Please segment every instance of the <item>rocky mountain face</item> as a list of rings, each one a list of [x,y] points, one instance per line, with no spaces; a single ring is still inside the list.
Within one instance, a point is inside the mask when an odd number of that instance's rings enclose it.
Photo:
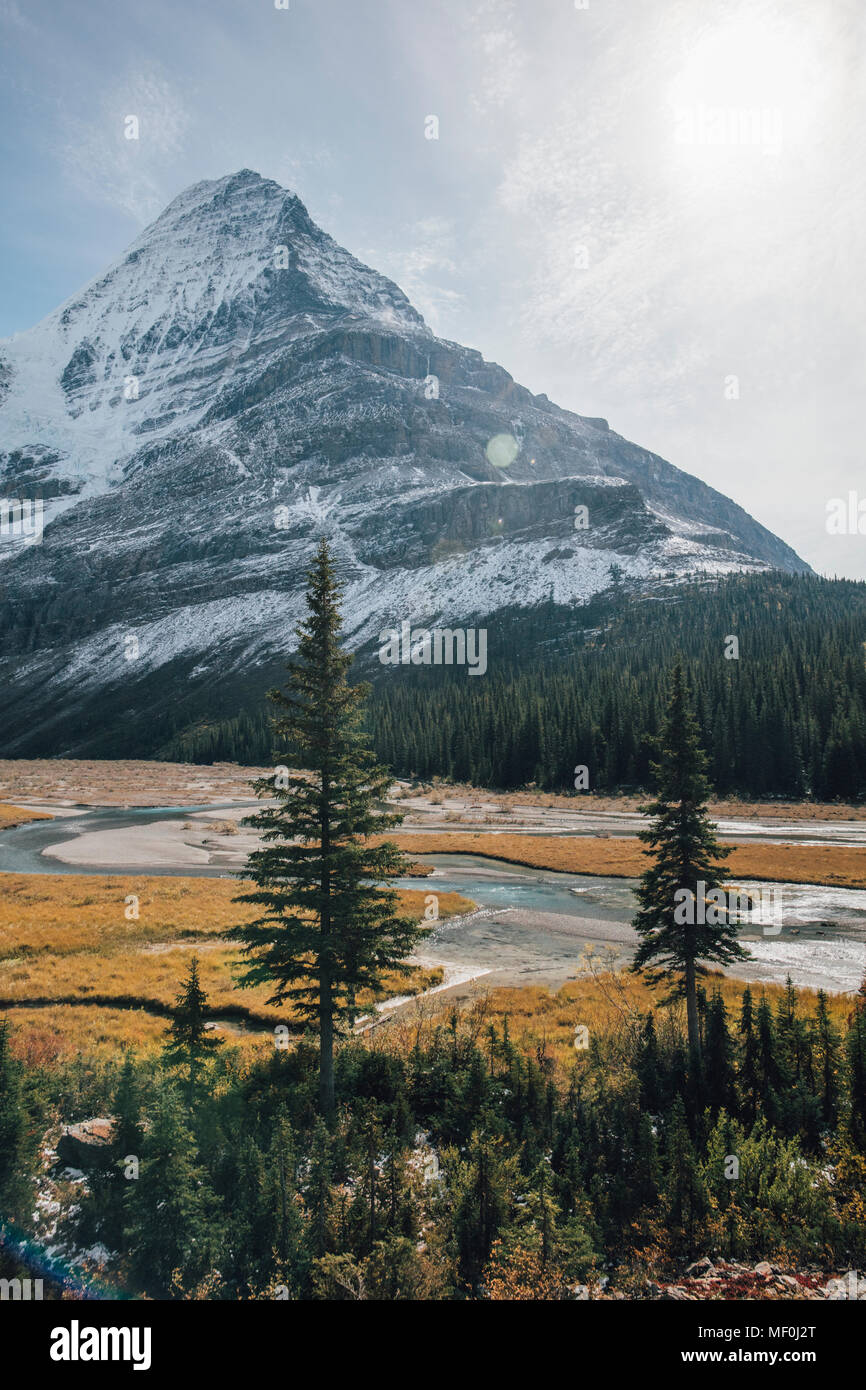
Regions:
[[[749,568],[808,569],[791,550],[720,493],[614,433],[604,420],[577,416],[528,391],[474,350],[435,337],[398,287],[356,260],[314,224],[297,196],[246,170],[183,192],[112,267],[34,328],[0,342],[0,588],[5,639],[1,656],[7,754],[100,751],[108,730],[126,730],[132,752],[137,719],[182,708],[194,720],[198,690],[260,679],[291,646],[294,625],[302,615],[301,576],[318,537],[328,536],[346,584],[345,627],[350,647],[374,652],[382,628],[487,624],[491,667],[496,660],[497,616],[549,602],[576,608],[617,580],[645,590],[685,576]]]

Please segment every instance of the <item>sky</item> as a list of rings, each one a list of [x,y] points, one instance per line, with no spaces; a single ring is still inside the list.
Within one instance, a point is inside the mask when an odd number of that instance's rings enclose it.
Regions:
[[[102,271],[183,187],[247,167],[292,189],[335,240],[399,283],[438,335],[480,349],[530,389],[582,414],[606,417],[614,429],[734,498],[822,573],[866,579],[866,472],[860,407],[864,396],[866,221],[866,9],[861,0],[336,0],[152,0],[140,5],[94,0],[0,0],[0,135],[5,213],[0,220],[0,336],[26,329]],[[139,139],[124,137],[127,116],[138,116]],[[842,535],[832,503],[846,501]]]

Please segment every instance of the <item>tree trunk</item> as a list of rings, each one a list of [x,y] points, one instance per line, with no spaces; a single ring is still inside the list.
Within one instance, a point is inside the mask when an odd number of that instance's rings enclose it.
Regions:
[[[330,1128],[335,1112],[333,1009],[331,999],[331,983],[328,975],[324,972],[320,979],[320,1042],[319,1093],[322,1114]]]
[[[690,1056],[700,1061],[701,1051],[700,1030],[697,1003],[695,962],[691,959],[686,960],[685,978],[688,1034]]]
[[[330,1129],[335,1111],[334,1062],[333,982],[329,956],[330,948],[330,875],[328,861],[330,849],[330,827],[328,810],[330,791],[330,779],[327,771],[323,771],[321,833],[322,874],[321,881],[322,905],[321,909],[320,994],[319,1003],[320,1037],[319,1093],[322,1115]]]
[[[284,1261],[288,1256],[287,1225],[287,1181],[285,1155],[280,1147],[278,1154],[280,1198],[280,1227],[279,1254]]]

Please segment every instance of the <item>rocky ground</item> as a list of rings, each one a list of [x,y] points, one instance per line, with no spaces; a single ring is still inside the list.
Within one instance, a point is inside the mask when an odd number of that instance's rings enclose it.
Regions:
[[[273,770],[226,763],[203,765],[129,759],[21,759],[0,759],[0,801],[54,808],[109,805],[136,807],[248,802],[256,800],[250,783]],[[645,796],[565,795],[527,790],[506,793],[447,783],[420,784],[396,781],[391,795],[405,818],[403,830],[426,829],[508,830],[513,833],[588,833],[612,836],[635,833]],[[792,822],[829,823],[841,833],[846,822],[866,821],[866,805],[826,804],[775,801],[749,802],[728,799],[709,803],[714,819],[745,822],[739,832],[747,834],[750,823],[784,837]]]
[[[0,759],[0,800],[55,807],[108,806],[134,807],[208,804],[255,799],[250,783],[256,777],[264,775],[265,770],[226,763],[197,765],[138,760],[42,759]]]
[[[712,1301],[813,1301],[866,1300],[866,1275],[853,1269],[831,1275],[817,1268],[797,1270],[784,1269],[765,1260],[753,1265],[703,1257],[688,1266],[676,1282],[660,1283],[648,1278],[643,1289],[625,1291],[606,1275],[596,1282],[571,1286],[569,1291],[572,1299],[579,1301],[668,1301],[689,1302]]]
[[[663,1283],[647,1280],[645,1298],[663,1301],[692,1301],[787,1300],[810,1301],[866,1299],[866,1275],[855,1270],[843,1271],[829,1277],[818,1269],[787,1270],[765,1261],[752,1265],[704,1257],[689,1265],[676,1283]],[[606,1285],[600,1296],[619,1300],[636,1295],[619,1292],[614,1286]],[[574,1295],[579,1298],[593,1297],[587,1286],[579,1286]]]

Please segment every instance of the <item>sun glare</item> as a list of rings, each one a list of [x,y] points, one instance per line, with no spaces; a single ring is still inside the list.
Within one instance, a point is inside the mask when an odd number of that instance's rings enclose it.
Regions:
[[[786,136],[792,136],[815,109],[820,85],[825,81],[808,26],[746,13],[707,29],[685,53],[683,64],[670,87],[669,101],[677,111],[713,108],[727,112],[776,111],[783,114]]]

